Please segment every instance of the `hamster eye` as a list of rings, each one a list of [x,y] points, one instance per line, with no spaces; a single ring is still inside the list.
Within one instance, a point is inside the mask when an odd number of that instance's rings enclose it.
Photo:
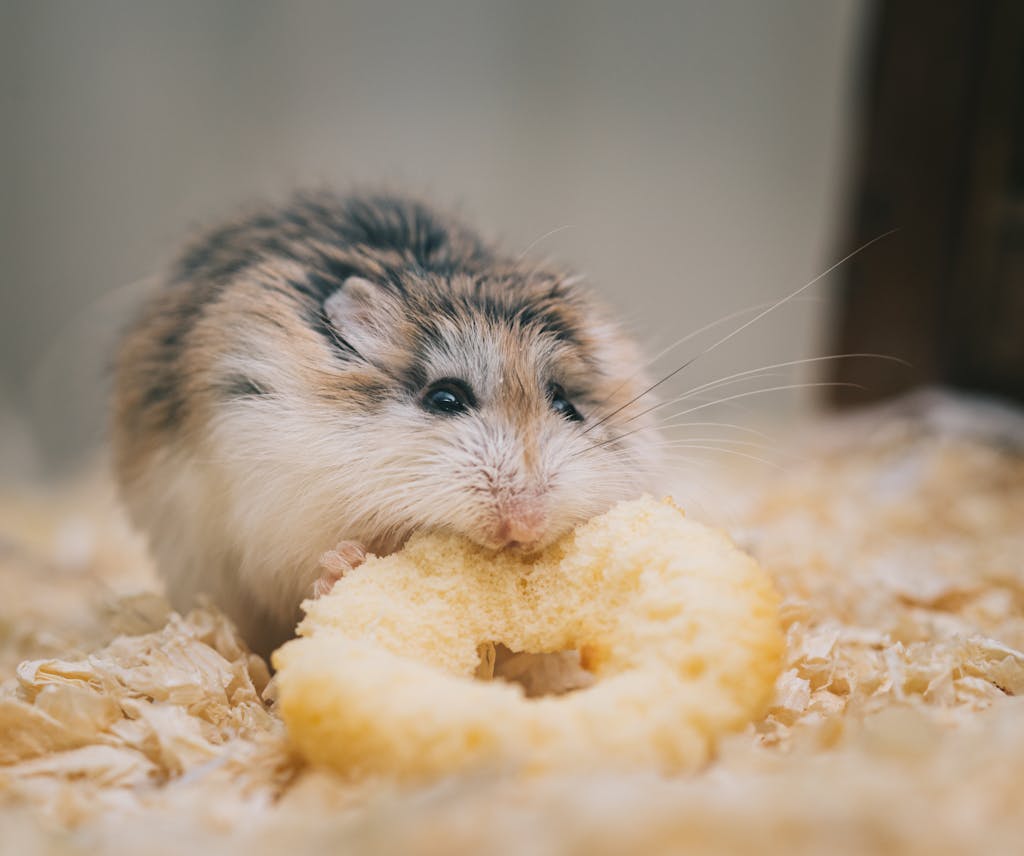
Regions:
[[[428,412],[447,415],[463,413],[475,405],[475,400],[471,391],[463,381],[456,379],[444,379],[433,384],[427,389],[422,399],[422,405]]]
[[[560,385],[556,384],[552,384],[549,388],[549,397],[551,406],[554,411],[569,421],[578,422],[583,422],[583,417],[568,399],[564,391]]]

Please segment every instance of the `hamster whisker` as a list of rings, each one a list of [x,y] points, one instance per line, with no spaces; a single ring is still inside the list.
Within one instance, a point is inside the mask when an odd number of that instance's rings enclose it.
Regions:
[[[741,450],[732,449],[733,446],[773,453],[786,459],[787,463],[800,462],[807,460],[802,456],[782,449],[776,444],[765,444],[746,441],[725,439],[716,437],[686,437],[670,441],[665,441],[655,445],[659,452],[670,453],[677,449],[689,449],[715,450],[726,453],[733,453]]]
[[[565,224],[548,231],[532,241],[519,255],[516,260],[517,263],[522,262],[526,257],[537,245],[558,233],[575,227],[575,224]]]
[[[660,351],[653,357],[645,362],[645,367],[650,366],[676,348],[703,333],[731,320],[750,313],[759,311],[771,306],[771,302],[767,301],[738,310],[702,326],[672,343]],[[821,297],[807,297],[800,300],[806,301],[821,302]]]
[[[761,463],[781,470],[785,469],[782,465],[774,461],[744,452],[711,445],[690,444],[681,447],[683,448],[710,451],[717,453],[729,454]]]
[[[881,240],[895,233],[899,229],[891,229],[861,245],[812,279],[781,299],[773,303],[753,317],[714,342],[653,384],[645,390],[610,413],[584,431],[586,433],[624,410],[681,372],[700,358],[721,346],[773,311],[794,299],[802,293],[816,284],[846,262]]]
[[[700,421],[693,422],[677,423],[671,427],[719,427],[744,432],[770,440],[775,439],[762,431],[734,423]],[[736,401],[731,401],[720,399],[713,399],[709,396],[693,393],[687,398],[700,402],[707,402],[742,411],[746,414],[753,413],[751,409]],[[581,448],[575,455],[584,453],[596,447],[601,447],[602,444],[593,444]],[[659,424],[654,424],[643,427],[651,429],[666,427]],[[637,429],[621,434],[623,438],[641,429]],[[773,374],[767,374],[756,379],[764,379],[779,375]],[[607,446],[609,442],[614,442],[614,438],[603,444]],[[652,442],[659,442],[658,437]],[[581,438],[585,432],[581,432]]]
[[[732,423],[701,421],[694,422],[680,423],[678,427],[714,427],[731,429],[755,435],[772,442],[774,438],[764,432],[745,426]]]
[[[672,419],[707,408],[754,395],[786,390],[805,388],[828,387],[850,387],[864,390],[863,385],[845,382],[812,382],[804,383],[788,384],[748,391],[710,401],[668,416],[666,419]],[[679,427],[679,423],[661,423],[639,427],[592,445],[586,449],[582,453],[593,451],[617,442],[638,432],[655,428],[666,429]]]
[[[788,384],[747,391],[707,402],[670,415],[664,418],[669,420],[737,399],[770,392],[809,388],[836,387],[856,388],[865,391],[864,385],[848,382],[809,382]],[[663,429],[679,427],[679,423],[663,422],[658,426]]]
[[[908,362],[895,356],[873,353],[847,353],[791,360],[743,371],[699,385],[673,399],[658,403],[626,419],[625,424],[645,415],[684,400],[694,394],[745,380],[772,376],[769,372],[776,369],[836,360],[856,358],[872,358],[896,362],[908,367]]]
[[[651,358],[644,362],[642,368],[647,368],[675,349],[703,333],[731,320],[750,313],[759,311],[772,304],[768,302],[763,302],[733,312],[706,324],[687,334],[664,348]],[[613,391],[600,402],[598,406],[603,405],[617,394],[625,386],[638,375],[633,374],[616,387]],[[821,298],[809,297],[802,300],[814,301],[818,302]]]
[[[683,422],[679,427],[692,428],[730,428],[735,431],[743,431],[744,433],[753,434],[757,437],[767,440],[775,441],[775,438],[763,431],[758,431],[745,425],[737,425],[731,422]]]
[[[797,457],[790,453],[783,452],[777,445],[738,440],[726,439],[715,437],[683,437],[676,440],[670,440],[658,445],[659,449],[669,449],[692,442],[707,443],[714,443],[725,446],[740,446],[785,454],[791,457]]]

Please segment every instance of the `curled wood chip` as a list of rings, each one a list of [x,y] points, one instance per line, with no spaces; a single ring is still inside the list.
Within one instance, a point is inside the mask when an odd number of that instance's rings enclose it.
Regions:
[[[109,802],[109,790],[170,783],[215,762],[235,773],[241,786],[256,781],[271,791],[282,773],[272,762],[239,769],[239,758],[252,759],[252,747],[259,746],[284,769],[288,764],[281,726],[262,701],[258,690],[269,680],[265,664],[247,651],[224,616],[209,608],[199,608],[184,618],[174,615],[160,631],[138,636],[124,636],[80,660],[49,659],[23,662],[17,669],[17,682],[4,687],[0,699],[0,780],[10,791],[36,802],[59,807],[69,787],[77,788],[74,813],[60,815],[68,820],[86,805],[103,806]]]

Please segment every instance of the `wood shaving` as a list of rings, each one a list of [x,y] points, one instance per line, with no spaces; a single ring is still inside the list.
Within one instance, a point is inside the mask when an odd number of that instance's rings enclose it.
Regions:
[[[681,476],[677,495],[693,516],[724,527],[762,562],[783,594],[788,657],[769,713],[756,726],[719,744],[716,759],[697,775],[668,779],[640,771],[633,775],[548,775],[524,781],[495,771],[408,789],[381,781],[351,784],[300,766],[268,701],[266,667],[243,647],[222,615],[205,606],[184,617],[169,615],[141,551],[122,524],[103,484],[64,489],[57,497],[13,495],[0,506],[0,627],[0,852],[26,854],[232,852],[585,853],[1016,853],[1024,836],[1024,451],[1024,415],[996,407],[934,393],[879,410],[810,427],[794,444],[802,459],[777,474],[732,468],[701,473],[699,485]]]

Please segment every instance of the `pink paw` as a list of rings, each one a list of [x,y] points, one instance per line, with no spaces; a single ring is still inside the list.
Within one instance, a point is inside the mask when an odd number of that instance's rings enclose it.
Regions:
[[[321,575],[313,584],[311,594],[312,598],[316,599],[330,592],[335,584],[339,580],[349,571],[359,566],[365,559],[366,551],[360,544],[350,541],[342,541],[333,549],[322,554],[320,558]]]

